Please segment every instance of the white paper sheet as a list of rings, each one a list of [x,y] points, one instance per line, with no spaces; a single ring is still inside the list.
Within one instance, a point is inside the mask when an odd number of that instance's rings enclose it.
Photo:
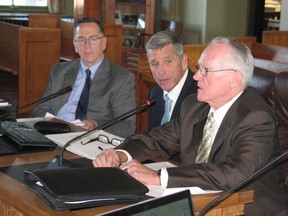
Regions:
[[[84,145],[81,142],[85,143],[91,139],[98,137],[101,134],[107,136],[109,140],[115,139],[124,140],[124,139],[118,136],[114,135],[111,134],[102,130],[98,131],[96,131],[88,136],[79,140],[67,147],[67,150],[72,152],[73,153],[91,160],[95,159],[103,150],[111,148],[115,148],[116,147],[108,143],[103,143],[99,141],[94,141]],[[86,132],[73,132],[71,133],[66,133],[58,134],[46,135],[46,138],[47,137],[53,141],[58,145],[62,147],[63,146],[70,140]]]

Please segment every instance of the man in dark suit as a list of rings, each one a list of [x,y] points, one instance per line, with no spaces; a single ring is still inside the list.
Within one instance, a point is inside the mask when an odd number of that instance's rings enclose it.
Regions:
[[[159,127],[154,128],[150,132],[129,137],[118,149],[109,149],[99,155],[93,162],[94,167],[118,166],[146,185],[160,185],[164,187],[178,187],[197,186],[207,190],[228,190],[253,173],[261,166],[280,154],[279,148],[277,127],[272,109],[255,89],[248,87],[248,83],[253,75],[254,61],[252,54],[248,48],[236,41],[228,38],[219,37],[214,39],[203,52],[198,62],[194,79],[198,81],[198,88],[197,95],[193,94],[187,97],[183,103],[179,117]],[[254,190],[254,202],[245,206],[245,216],[288,215],[288,193],[280,167],[276,166],[268,170],[246,185]],[[144,166],[139,162],[161,156],[168,158],[180,151],[182,166],[171,168],[163,168],[157,172]]]
[[[149,100],[157,98],[157,103],[148,108],[148,130],[160,125],[165,111],[165,104],[164,97],[167,93],[171,101],[171,108],[170,106],[168,121],[172,119],[179,114],[182,102],[189,94],[197,92],[197,83],[193,78],[193,73],[188,67],[188,63],[187,56],[184,52],[183,44],[174,32],[166,31],[160,31],[151,37],[146,46],[146,51],[153,77],[157,84],[151,90],[148,95]]]
[[[53,66],[50,75],[48,87],[43,96],[44,97],[53,93],[69,85],[73,87],[72,92],[58,97],[54,99],[38,105],[33,111],[32,116],[44,116],[48,111],[60,118],[70,122],[79,119],[85,124],[84,128],[88,129],[92,129],[132,109],[136,107],[135,86],[135,78],[133,74],[126,69],[108,60],[103,53],[106,47],[106,39],[103,29],[98,21],[90,18],[83,18],[76,23],[74,29],[74,43],[75,51],[79,54],[80,58],[67,62],[60,63]],[[122,137],[126,137],[135,133],[136,123],[136,117],[132,116],[106,129],[109,132]],[[77,114],[83,91],[88,76],[90,79],[90,90],[83,104],[87,106],[84,113]],[[89,76],[85,73],[88,68],[91,74]]]

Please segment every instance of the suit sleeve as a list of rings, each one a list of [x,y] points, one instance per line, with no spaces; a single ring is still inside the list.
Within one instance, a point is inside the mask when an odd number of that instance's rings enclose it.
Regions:
[[[32,117],[44,117],[47,112],[54,114],[52,109],[52,105],[51,101],[53,100],[48,100],[48,101],[38,104],[35,109],[34,109],[32,113]],[[47,89],[45,91],[42,97],[43,98],[48,96],[54,93],[53,90],[53,69],[52,69],[50,73],[49,78]],[[56,67],[52,67],[54,68]]]
[[[115,118],[131,110],[136,108],[135,82],[135,78],[133,74],[129,72],[127,76],[125,76],[125,78],[121,80],[121,84],[118,89],[117,92],[113,98],[111,105],[111,109],[113,113],[114,118]],[[122,120],[116,124],[106,129],[105,130],[113,134],[120,135],[118,136],[126,137],[130,135],[135,134],[136,128],[136,115],[132,115],[132,116],[126,119]],[[99,125],[100,125],[107,122],[106,121],[96,120],[98,124]],[[117,81],[120,82],[120,80]]]

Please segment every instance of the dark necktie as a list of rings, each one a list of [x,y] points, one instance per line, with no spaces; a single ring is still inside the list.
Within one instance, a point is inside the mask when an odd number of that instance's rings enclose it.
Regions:
[[[76,119],[78,119],[83,120],[87,118],[87,111],[89,100],[89,95],[91,80],[90,76],[91,72],[88,68],[85,72],[86,72],[86,79],[85,84],[80,97],[76,111],[75,118]]]

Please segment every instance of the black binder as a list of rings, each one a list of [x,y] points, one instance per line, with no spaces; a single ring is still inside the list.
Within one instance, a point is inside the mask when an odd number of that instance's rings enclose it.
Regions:
[[[60,168],[58,169],[34,170],[26,170],[24,173],[24,184],[43,199],[49,206],[56,210],[75,209],[105,205],[114,204],[131,203],[140,201],[145,198],[145,194],[149,191],[147,187],[119,168]]]

